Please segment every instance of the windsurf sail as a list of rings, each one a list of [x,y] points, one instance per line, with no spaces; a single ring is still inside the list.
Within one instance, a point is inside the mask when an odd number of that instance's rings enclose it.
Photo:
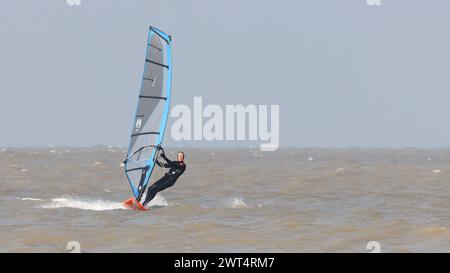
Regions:
[[[136,112],[133,118],[132,131],[130,137],[130,141],[125,164],[125,173],[137,202],[141,199],[143,193],[151,177],[158,155],[158,146],[162,144],[165,130],[169,113],[171,94],[171,78],[172,74],[171,55],[172,43],[171,36],[156,28],[150,26],[149,29],[146,50],[146,55],[144,69]]]

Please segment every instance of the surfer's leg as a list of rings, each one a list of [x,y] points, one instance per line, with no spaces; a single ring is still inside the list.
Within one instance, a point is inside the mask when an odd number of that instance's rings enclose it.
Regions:
[[[145,200],[143,204],[145,206],[155,197],[157,193],[171,186],[168,180],[169,180],[169,177],[168,176],[164,176],[149,187],[147,193]]]
[[[143,204],[144,207],[155,197],[158,191],[158,188],[156,187],[150,187],[147,192],[147,194],[145,200]]]

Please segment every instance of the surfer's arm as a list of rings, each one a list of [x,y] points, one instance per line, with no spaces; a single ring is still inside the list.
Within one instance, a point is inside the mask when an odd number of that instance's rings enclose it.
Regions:
[[[162,163],[164,168],[169,168],[172,166],[168,163]]]
[[[161,157],[166,161],[166,163],[158,161],[158,160],[156,161],[158,165],[159,166],[164,168],[168,168],[172,167],[173,162],[166,157],[165,154],[164,149],[159,145],[158,144],[157,149],[161,151],[159,155]]]
[[[169,159],[165,156],[164,152],[159,155],[166,161],[166,163],[162,162],[158,162],[157,160],[159,166],[162,167],[166,168],[170,168],[173,167],[174,163],[174,162]]]
[[[173,165],[173,161],[172,161],[166,157],[165,153],[161,153],[161,157],[167,162],[167,166],[169,167]]]
[[[160,167],[164,168],[168,168],[171,166],[167,163],[164,163],[157,160],[156,159],[156,164]]]

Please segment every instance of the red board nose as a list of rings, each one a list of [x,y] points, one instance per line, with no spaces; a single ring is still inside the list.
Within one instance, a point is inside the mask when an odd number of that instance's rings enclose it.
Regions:
[[[123,205],[126,209],[141,210],[148,210],[148,209],[144,207],[141,203],[137,202],[135,198],[130,198],[124,201],[123,200]]]

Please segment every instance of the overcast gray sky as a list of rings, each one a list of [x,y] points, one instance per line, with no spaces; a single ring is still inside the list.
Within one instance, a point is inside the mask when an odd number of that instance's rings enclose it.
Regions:
[[[143,69],[148,25],[156,26],[173,36],[173,104],[193,105],[193,96],[202,96],[205,104],[280,104],[280,137],[282,146],[388,146],[393,147],[406,146],[427,147],[450,146],[450,127],[447,120],[450,115],[450,0],[383,0],[381,6],[371,7],[363,0],[294,0],[290,1],[236,0],[169,0],[159,1],[137,0],[81,0],[81,6],[68,6],[65,0],[40,1],[32,0],[4,0],[0,10],[0,121],[1,127],[0,146],[22,146],[59,145],[82,146],[98,144],[127,146]],[[225,143],[184,142],[177,143],[167,137],[166,145],[221,145]],[[226,144],[233,146],[243,143],[235,142]]]

